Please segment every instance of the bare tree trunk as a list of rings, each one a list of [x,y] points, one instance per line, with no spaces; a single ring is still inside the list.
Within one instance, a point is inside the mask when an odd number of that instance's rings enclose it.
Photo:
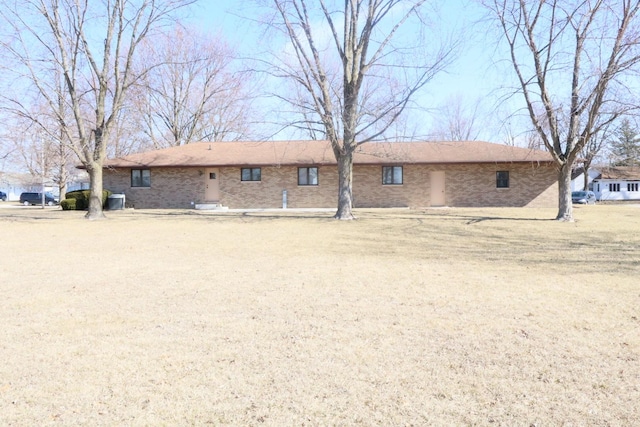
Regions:
[[[568,222],[573,222],[573,210],[571,194],[571,173],[572,169],[570,163],[566,163],[560,167],[558,173],[559,195],[559,208],[556,220]]]
[[[353,154],[350,152],[339,155],[338,160],[337,159],[339,180],[338,191],[338,207],[334,218],[342,220],[349,220],[356,219],[352,212],[352,182],[353,178],[352,174]]]
[[[91,220],[97,220],[106,218],[103,211],[103,204],[102,200],[103,188],[103,170],[101,164],[96,163],[87,169],[90,179],[90,196],[88,210],[84,218]]]
[[[590,164],[589,162],[585,162],[583,166],[583,172],[584,174],[583,179],[584,189],[585,191],[589,190],[589,175],[588,173],[590,168]]]

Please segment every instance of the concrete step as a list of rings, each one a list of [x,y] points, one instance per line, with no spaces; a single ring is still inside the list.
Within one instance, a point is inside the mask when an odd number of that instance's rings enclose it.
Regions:
[[[223,206],[219,203],[204,203],[200,204],[195,204],[195,209],[198,210],[212,210],[225,211],[229,209],[228,207]]]

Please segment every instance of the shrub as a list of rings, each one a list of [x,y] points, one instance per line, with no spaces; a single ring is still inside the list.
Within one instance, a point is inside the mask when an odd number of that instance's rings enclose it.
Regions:
[[[69,200],[75,200],[75,207],[69,209],[80,210],[84,210],[88,208],[90,195],[90,190],[77,190],[66,193],[65,198]],[[113,193],[108,190],[103,190],[102,195],[102,202],[103,208],[106,208],[107,198]]]
[[[61,201],[60,204],[63,210],[77,210],[77,203],[76,205],[77,200],[72,198],[68,198],[66,199]]]

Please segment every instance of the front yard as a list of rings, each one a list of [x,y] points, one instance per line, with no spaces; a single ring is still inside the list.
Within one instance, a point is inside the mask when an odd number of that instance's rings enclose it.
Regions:
[[[620,426],[640,423],[640,208],[627,205],[576,206],[574,224],[552,222],[556,210],[507,209],[358,210],[359,221],[341,222],[330,219],[332,213],[215,213],[200,211],[120,211],[108,213],[108,221],[90,222],[81,219],[84,212],[26,209],[1,209],[0,278],[0,425],[373,425]]]

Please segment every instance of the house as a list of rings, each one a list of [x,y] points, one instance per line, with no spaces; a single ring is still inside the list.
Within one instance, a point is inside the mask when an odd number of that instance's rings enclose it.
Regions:
[[[585,191],[587,190],[592,191],[593,185],[593,180],[598,177],[600,173],[599,169],[589,168],[587,173],[588,177],[588,181],[587,188],[585,188],[585,181],[584,183],[585,172],[584,167],[580,166],[573,170],[572,174],[571,189],[573,191]]]
[[[103,188],[126,195],[127,205],[137,208],[181,208],[219,206],[242,209],[255,208],[329,208],[337,206],[338,172],[334,155],[329,141],[269,141],[265,142],[204,142],[135,154],[105,161]],[[547,152],[490,143],[489,142],[421,142],[367,143],[359,147],[354,155],[353,180],[353,207],[511,206],[551,207],[557,203],[557,174],[551,157]]]
[[[640,166],[613,166],[600,168],[598,176],[593,181],[593,190],[598,200],[606,201],[607,200],[640,200]]]

